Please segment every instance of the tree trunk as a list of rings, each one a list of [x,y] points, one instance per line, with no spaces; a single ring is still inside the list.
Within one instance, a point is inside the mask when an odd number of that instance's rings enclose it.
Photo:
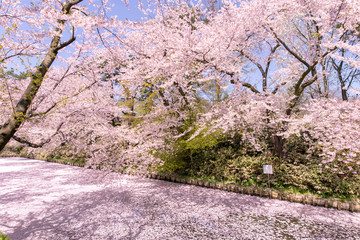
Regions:
[[[34,74],[31,76],[31,80],[27,88],[24,93],[23,93],[14,110],[13,113],[1,128],[0,131],[0,151],[2,150],[15,133],[26,118],[26,113],[32,101],[35,97],[43,81],[45,75],[55,59],[57,55],[56,49],[60,39],[59,37],[55,37],[52,42],[52,47],[50,47],[49,51],[45,58]]]
[[[276,154],[279,158],[283,158],[285,157],[284,148],[284,139],[280,136],[275,135],[273,136],[274,146],[274,150],[275,156]]]
[[[345,85],[343,81],[342,82],[342,78],[341,81],[339,77],[339,79],[341,84],[341,88],[342,100],[344,101],[348,101],[347,93],[347,89],[345,89]]]
[[[342,100],[344,101],[348,101],[347,92],[347,90],[346,89],[342,89],[341,91],[342,95]]]

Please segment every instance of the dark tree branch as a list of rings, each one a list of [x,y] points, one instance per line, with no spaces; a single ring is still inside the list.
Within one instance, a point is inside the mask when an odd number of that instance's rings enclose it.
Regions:
[[[39,148],[43,147],[43,146],[51,141],[51,138],[57,135],[64,123],[60,123],[60,125],[58,126],[56,131],[51,137],[44,141],[38,144],[33,143],[25,139],[18,137],[14,135],[12,138],[16,141],[20,143],[24,144],[32,148]]]
[[[76,39],[75,35],[74,30],[75,32],[74,27],[72,27],[72,35],[70,39],[68,41],[61,43],[60,44],[56,49],[56,51],[58,51],[68,46],[76,40]]]
[[[261,93],[252,85],[250,83],[239,81],[240,84],[245,87],[249,89],[253,92],[259,94]]]
[[[299,61],[304,64],[307,68],[310,68],[310,64],[308,63],[303,59],[296,53],[290,49],[284,41],[278,37],[274,30],[270,27],[270,29],[274,36],[277,40],[278,42],[282,44],[287,51]]]

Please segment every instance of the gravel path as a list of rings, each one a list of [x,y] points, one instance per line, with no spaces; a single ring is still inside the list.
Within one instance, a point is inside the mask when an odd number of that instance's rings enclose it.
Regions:
[[[354,239],[360,239],[360,213],[355,213],[251,196],[200,187],[131,176],[110,174],[106,175],[92,170],[24,158],[0,158],[0,231],[8,235],[12,240],[71,239],[142,239],[146,240],[165,239]]]

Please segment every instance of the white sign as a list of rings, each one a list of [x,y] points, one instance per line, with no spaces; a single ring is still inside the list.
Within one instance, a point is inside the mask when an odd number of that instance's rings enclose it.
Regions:
[[[264,174],[273,174],[273,170],[272,165],[263,165],[263,168]]]

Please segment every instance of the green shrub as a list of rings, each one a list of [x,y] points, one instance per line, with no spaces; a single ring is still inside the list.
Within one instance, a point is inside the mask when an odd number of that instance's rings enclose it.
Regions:
[[[258,152],[248,144],[242,140],[241,134],[229,135],[225,136],[219,133],[209,135],[201,135],[189,141],[182,139],[174,143],[171,153],[163,153],[162,159],[166,162],[162,168],[167,171],[194,177],[213,179],[215,181],[232,181],[244,185],[257,185],[266,187],[268,184],[268,176],[263,173],[263,164],[273,164],[274,174],[269,177],[271,186],[280,189],[292,189],[292,191],[304,192],[311,192],[318,195],[351,198],[360,197],[360,177],[356,174],[340,174],[320,165],[322,159],[319,157],[319,153],[309,153],[309,145],[302,137],[292,136],[286,139],[284,146],[285,153],[285,157],[281,159],[275,156],[271,151],[265,152]]]
[[[10,240],[6,235],[0,232],[0,240]]]

